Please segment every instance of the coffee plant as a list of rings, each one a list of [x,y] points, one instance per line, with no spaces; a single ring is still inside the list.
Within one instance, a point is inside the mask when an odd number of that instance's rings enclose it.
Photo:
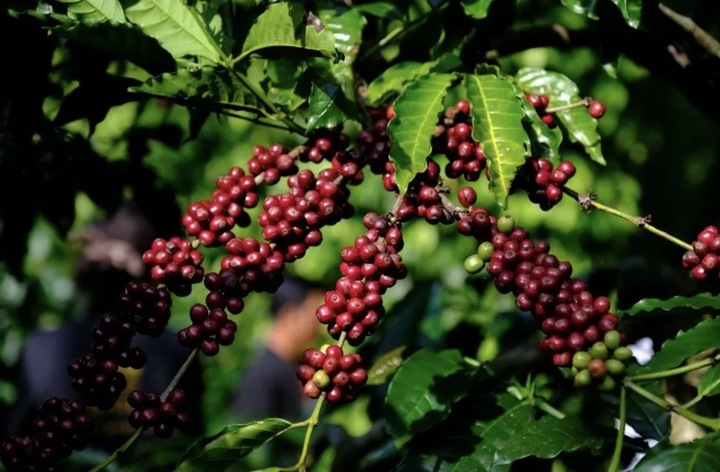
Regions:
[[[111,211],[130,194],[161,232],[140,255],[148,277],[133,279],[87,334],[87,350],[66,367],[75,398],[45,398],[28,429],[7,432],[0,449],[7,472],[64,470],[477,471],[715,470],[720,447],[720,317],[720,238],[717,201],[717,105],[720,101],[719,5],[711,1],[660,3],[649,0],[552,1],[450,0],[378,1],[50,0],[36,2],[7,1],[0,16],[7,70],[0,128],[0,251],[4,269],[0,285],[3,370],[8,379],[0,384],[3,415],[12,409],[17,345],[46,319],[69,320],[77,300],[67,282],[70,251],[64,237],[98,213]],[[325,297],[314,313],[324,334],[304,351],[295,368],[298,386],[312,404],[305,419],[275,418],[236,423],[226,411],[234,388],[263,329],[263,302],[281,287],[287,274],[300,275],[326,285]],[[172,328],[188,358],[163,391],[144,391],[130,385],[127,372],[145,367],[149,354],[136,343],[140,336],[156,337]],[[86,450],[96,432],[94,416],[126,402],[126,441],[103,458]],[[203,438],[190,433],[189,393],[178,385],[191,361],[206,368],[202,413],[209,417]]]

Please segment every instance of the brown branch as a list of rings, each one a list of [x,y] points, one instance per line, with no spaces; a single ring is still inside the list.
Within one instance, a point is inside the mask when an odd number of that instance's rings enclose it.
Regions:
[[[679,14],[662,3],[658,3],[658,8],[669,18],[678,25],[685,31],[690,34],[697,44],[699,45],[709,53],[717,57],[720,57],[720,43],[692,20],[691,18]]]

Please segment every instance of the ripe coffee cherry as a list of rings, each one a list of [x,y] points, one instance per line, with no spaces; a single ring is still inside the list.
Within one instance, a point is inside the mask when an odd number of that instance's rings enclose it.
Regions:
[[[458,190],[458,200],[461,205],[468,208],[475,204],[477,200],[477,195],[474,189],[470,187],[465,186]]]
[[[593,118],[597,119],[601,118],[604,114],[606,109],[604,103],[598,100],[593,100],[588,106],[588,110],[590,114]]]
[[[587,369],[592,377],[597,379],[603,377],[607,375],[607,367],[605,361],[599,358],[595,358],[589,362]]]

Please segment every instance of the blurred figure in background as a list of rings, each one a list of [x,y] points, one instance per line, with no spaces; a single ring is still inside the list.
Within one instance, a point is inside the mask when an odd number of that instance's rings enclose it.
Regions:
[[[82,253],[76,269],[80,319],[52,331],[35,331],[28,337],[21,354],[17,386],[17,399],[3,432],[6,437],[22,431],[32,419],[38,406],[51,397],[78,398],[78,394],[73,391],[67,369],[68,364],[89,350],[92,343],[91,331],[102,315],[110,310],[128,282],[141,279],[147,274],[141,255],[159,235],[146,215],[131,203],[126,203],[107,221],[84,228],[71,237],[82,244]],[[190,352],[178,344],[176,334],[166,329],[157,339],[137,334],[133,339],[133,346],[138,346],[146,352],[147,362],[143,369],[121,369],[129,384],[110,412],[97,412],[95,420],[97,433],[92,436],[99,441],[94,447],[112,449],[134,432],[126,420],[132,409],[126,402],[126,394],[135,389],[162,393]],[[189,402],[188,411],[194,418],[190,434],[200,434],[203,428],[200,411],[201,379],[200,364],[196,360],[178,386],[186,390]]]
[[[324,303],[325,289],[319,285],[300,278],[290,276],[286,274],[284,284],[273,294],[271,308],[273,316],[273,323],[262,346],[254,359],[242,375],[242,379],[231,405],[233,415],[247,421],[256,420],[270,417],[283,418],[291,421],[303,418],[315,402],[304,395],[301,385],[295,375],[296,368],[302,359],[302,352],[309,347],[316,347],[322,331],[322,327],[315,314],[317,307]]]

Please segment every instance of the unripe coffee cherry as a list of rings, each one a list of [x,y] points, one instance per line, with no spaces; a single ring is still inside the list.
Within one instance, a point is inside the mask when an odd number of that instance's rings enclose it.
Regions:
[[[618,348],[613,352],[613,358],[614,358],[622,362],[625,362],[631,359],[633,356],[632,350],[630,348],[622,346]]]
[[[608,359],[606,362],[606,366],[608,371],[611,375],[618,376],[623,374],[625,370],[625,365],[620,361],[616,359]]]
[[[497,229],[501,232],[506,234],[512,232],[515,227],[515,222],[514,218],[510,215],[505,214],[501,216],[497,221]]]
[[[617,384],[616,383],[614,379],[610,376],[605,376],[599,384],[598,382],[597,388],[601,391],[605,391],[605,392],[614,390]]]
[[[601,359],[594,359],[589,362],[587,369],[590,373],[593,378],[601,378],[607,376],[607,367],[605,361]]]
[[[312,382],[313,382],[321,389],[325,388],[330,384],[331,380],[329,376],[324,370],[319,370],[315,372],[312,378]]]
[[[575,385],[580,386],[585,386],[589,385],[592,381],[592,377],[590,373],[587,369],[583,369],[578,372],[575,376],[574,381],[575,381]]]
[[[616,330],[606,332],[603,338],[605,344],[609,350],[613,351],[620,347],[621,342],[621,338],[620,333]]]
[[[588,352],[582,351],[577,351],[573,356],[572,362],[573,366],[579,369],[585,369],[588,365],[591,360],[592,360],[592,356]]]
[[[485,241],[478,246],[477,254],[486,262],[490,260],[492,255],[495,250],[491,242]]]
[[[473,254],[466,258],[464,262],[464,267],[466,271],[470,274],[475,274],[481,272],[485,265],[485,261],[477,254]]]
[[[607,359],[609,352],[607,347],[604,342],[598,341],[591,346],[589,352],[593,359]]]

